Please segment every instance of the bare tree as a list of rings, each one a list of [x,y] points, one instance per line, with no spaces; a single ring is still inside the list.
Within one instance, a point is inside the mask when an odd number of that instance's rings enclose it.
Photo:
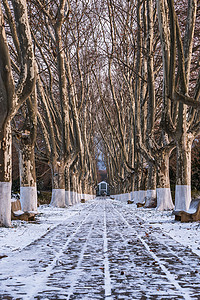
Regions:
[[[11,168],[12,164],[11,151],[12,146],[11,125],[11,121],[14,116],[23,102],[27,99],[34,89],[36,77],[35,59],[34,57],[32,43],[27,13],[26,1],[22,0],[12,1],[15,19],[17,25],[16,30],[13,35],[17,34],[19,42],[17,46],[20,53],[20,74],[18,78],[16,78],[17,82],[15,86],[11,64],[11,60],[9,50],[5,29],[4,17],[3,16],[2,8],[0,5],[0,50],[1,54],[0,61],[1,68],[0,85],[0,104],[1,108],[0,113],[0,159],[1,163],[0,170],[0,224],[4,226],[11,226]],[[4,3],[8,4],[4,1]]]
[[[13,127],[14,143],[19,155],[19,163],[20,185],[20,200],[23,211],[37,211],[37,191],[36,180],[35,157],[35,147],[37,132],[37,93],[33,91],[32,95],[26,100],[26,106],[25,103],[16,116],[13,121],[14,125]],[[21,119],[24,114],[24,120]]]
[[[84,134],[85,123],[89,119],[84,117],[85,108],[87,110],[88,95],[89,91],[88,75],[90,71],[91,59],[89,40],[89,31],[87,31],[87,37],[84,29],[86,22],[86,13],[87,5],[82,5],[82,2],[78,3],[72,1],[63,3],[61,0],[60,6],[56,7],[50,3],[44,7],[40,3],[36,3],[43,12],[45,27],[46,32],[41,32],[45,42],[40,43],[36,33],[34,39],[42,60],[45,64],[48,71],[41,72],[41,80],[37,83],[39,97],[41,100],[39,107],[39,123],[42,129],[46,146],[46,155],[52,170],[53,186],[54,193],[52,199],[52,204],[64,206],[64,200],[61,200],[62,204],[56,203],[60,199],[64,199],[64,189],[65,187],[65,203],[71,205],[70,196],[70,185],[77,189],[81,192],[80,187],[82,178],[87,181],[84,174],[87,173],[88,156],[87,145],[83,138]],[[61,14],[58,19],[53,17],[52,12],[56,15]],[[49,43],[51,46],[51,52],[46,50]],[[45,54],[49,56],[51,63],[45,58]],[[62,193],[62,196],[57,197],[57,193]],[[63,40],[63,34],[67,37]]]
[[[184,103],[198,107],[199,93],[199,75],[200,73],[196,72],[196,79],[193,78],[193,84],[190,83],[191,75],[192,59],[194,55],[193,49],[195,26],[197,7],[197,0],[188,0],[186,25],[180,24],[180,21],[176,13],[177,5],[175,6],[174,1],[157,1],[157,3],[160,37],[162,49],[163,63],[163,93],[164,101],[163,120],[164,130],[173,138],[176,143],[177,155],[177,176],[176,183],[175,206],[175,210],[188,210],[191,200],[191,147],[193,141],[200,131],[199,122],[199,111],[187,107]],[[189,97],[190,89],[192,85],[193,93],[193,97]],[[198,46],[195,50],[199,52]],[[181,36],[184,32],[184,37]],[[178,104],[174,101],[179,101]],[[170,32],[168,29],[170,26]]]

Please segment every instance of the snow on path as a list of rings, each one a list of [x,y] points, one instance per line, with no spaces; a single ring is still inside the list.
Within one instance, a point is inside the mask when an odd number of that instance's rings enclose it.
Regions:
[[[104,228],[103,237],[104,243],[103,247],[104,253],[104,268],[105,280],[104,278],[105,284],[105,294],[106,300],[111,299],[112,299],[111,294],[112,296],[111,287],[111,282],[109,266],[108,251],[108,246],[107,233],[106,216],[106,211],[105,202],[104,205]]]
[[[163,232],[162,226],[155,226],[150,219],[144,217],[145,211],[137,210],[132,206],[109,199],[97,199],[65,210],[58,210],[56,215],[48,222],[49,229],[34,236],[31,244],[31,237],[25,247],[13,247],[15,251],[7,253],[8,257],[0,260],[0,299],[71,299],[82,300],[103,299],[110,300],[121,299],[125,300],[150,299],[200,299],[200,259],[198,255]],[[24,234],[28,235],[29,229],[28,224]],[[151,213],[153,219],[153,211],[146,210],[147,215]],[[40,228],[41,224],[34,224],[34,228]],[[6,249],[0,243],[0,251]],[[40,218],[44,222],[45,212]],[[6,229],[1,231],[4,233]]]
[[[67,299],[70,299],[71,295],[73,295],[75,285],[76,285],[81,275],[81,267],[84,257],[84,255],[86,251],[87,245],[88,247],[88,242],[91,237],[91,235],[93,228],[92,226],[93,226],[95,219],[89,229],[89,231],[87,235],[86,240],[84,243],[83,248],[81,250],[80,256],[79,256],[77,264],[76,269],[75,269],[71,271],[75,274],[74,275],[72,278],[70,285],[70,289],[68,291]],[[87,218],[88,220],[88,217],[91,215],[88,215]]]
[[[155,261],[156,262],[157,262],[162,270],[166,275],[169,281],[174,285],[176,289],[180,291],[184,298],[188,300],[191,300],[191,298],[187,290],[184,290],[179,284],[176,280],[175,276],[168,271],[167,269],[156,254],[153,253],[148,245],[140,235],[135,232],[135,233],[146,249]],[[120,216],[124,221],[127,225],[127,226],[132,228],[127,221],[123,216],[123,215],[118,212]],[[138,225],[138,222],[137,223]],[[175,255],[176,257],[176,254]]]
[[[31,299],[36,295],[37,295],[39,291],[43,289],[43,287],[46,283],[47,279],[56,265],[61,263],[62,265],[62,261],[58,261],[63,253],[67,248],[70,243],[74,237],[78,232],[83,224],[83,223],[87,221],[91,214],[91,210],[84,218],[84,219],[79,222],[77,227],[69,237],[68,237],[66,242],[59,251],[59,252],[56,253],[55,257],[49,266],[45,269],[43,273],[42,272],[39,279],[37,273],[37,285],[34,290],[32,290],[28,293],[27,294],[27,298]],[[75,283],[77,280],[78,274],[79,276],[78,268],[80,268],[81,263],[85,249],[87,242],[87,240],[81,252],[78,263],[77,264],[75,277],[71,282],[71,284],[69,294],[67,299],[69,299],[73,291],[73,287]],[[91,232],[91,230],[90,229],[87,239],[88,240],[90,236]]]
[[[167,238],[165,234],[157,228],[156,231],[152,230],[152,226],[141,224],[141,219],[135,216],[135,218],[132,218],[127,221],[127,215],[131,216],[130,212],[125,213],[126,219],[123,215],[118,208],[117,212],[123,220],[126,225],[134,232],[136,236],[141,242],[144,246],[148,252],[147,254],[151,256],[154,260],[154,265],[158,265],[163,272],[171,283],[175,286],[176,290],[179,290],[181,296],[185,299],[191,299],[190,294],[193,294],[194,299],[200,299],[200,289],[199,280],[200,266],[199,268],[200,261],[199,257],[187,248],[182,248],[179,243],[175,243],[171,238]],[[158,291],[162,290],[159,286]],[[168,295],[166,293],[165,297]]]
[[[39,222],[35,224],[34,222],[26,223],[28,222],[17,220],[12,222],[13,228],[6,228],[0,227],[0,255],[8,254],[14,251],[19,251],[38,239],[39,239],[48,232],[61,224],[65,220],[79,213],[85,207],[78,205],[76,205],[67,209],[50,207],[46,205],[43,205],[38,208],[38,216]],[[91,203],[87,203],[87,207],[91,205]]]

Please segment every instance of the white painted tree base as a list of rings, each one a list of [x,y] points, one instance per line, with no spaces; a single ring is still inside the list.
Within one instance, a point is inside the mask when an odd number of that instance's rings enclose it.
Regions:
[[[124,193],[123,196],[123,200],[126,201],[131,200],[130,195],[130,193]]]
[[[36,186],[34,187],[20,187],[20,204],[21,202],[22,211],[28,211],[28,212],[32,211],[37,212],[37,190]]]
[[[88,194],[81,194],[81,199],[84,199],[86,201],[90,199],[90,198]]]
[[[139,201],[140,203],[144,203],[145,202],[145,198],[147,193],[148,192],[144,190],[140,190],[139,193]]]
[[[175,194],[175,211],[187,211],[189,208],[191,201],[191,186],[189,185],[176,185]]]
[[[76,204],[75,203],[75,196],[73,191],[70,191],[70,197],[72,205]]]
[[[150,207],[155,199],[156,199],[156,190],[147,190],[145,200],[145,207]]]
[[[58,207],[62,208],[65,207],[65,189],[53,189],[52,192],[52,196],[50,205],[55,206],[53,207]]]
[[[77,197],[77,203],[80,203],[80,194],[78,193],[76,193]]]
[[[0,226],[11,227],[11,182],[0,182]]]
[[[70,191],[65,191],[65,204],[68,206],[72,206],[71,198],[71,194]]]
[[[87,200],[85,196],[85,194],[81,194],[80,198],[81,196],[81,199]]]
[[[74,204],[77,204],[77,194],[74,190],[73,194],[74,200]]]
[[[79,203],[78,194],[79,193],[75,192],[75,199],[77,205]]]
[[[156,189],[157,195],[157,205],[156,209],[159,211],[169,210],[173,210],[174,209],[174,205],[172,201],[171,192],[170,188],[158,188]]]
[[[140,203],[140,191],[134,191],[134,196],[133,197],[134,203]]]
[[[130,193],[130,197],[131,199],[130,200],[134,201],[134,191],[133,191],[131,192]]]

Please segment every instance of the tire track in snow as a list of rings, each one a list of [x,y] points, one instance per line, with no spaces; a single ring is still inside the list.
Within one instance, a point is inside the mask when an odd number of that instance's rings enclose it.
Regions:
[[[120,299],[127,300],[143,299],[141,295],[145,295],[149,288],[146,279],[142,281],[142,276],[145,276],[144,271],[144,266],[138,268],[138,258],[141,259],[140,263],[143,264],[144,255],[147,255],[147,263],[151,263],[147,267],[149,271],[148,278],[151,277],[156,270],[151,261],[156,261],[158,265],[157,270],[161,270],[164,277],[165,290],[169,283],[171,288],[172,284],[168,277],[172,275],[171,280],[174,280],[174,277],[162,262],[162,257],[159,256],[160,252],[154,257],[152,256],[150,235],[148,239],[138,235],[134,227],[138,227],[144,234],[146,230],[145,226],[141,229],[141,223],[133,222],[127,208],[122,212],[118,212],[122,207],[115,208],[113,201],[102,200],[95,202],[88,208],[89,212],[83,210],[80,216],[75,217],[75,227],[71,226],[65,234],[64,228],[70,222],[65,222],[59,229],[53,230],[48,238],[53,240],[55,244],[48,255],[47,239],[41,240],[39,245],[35,243],[36,248],[31,248],[26,254],[39,250],[40,255],[47,261],[52,257],[52,260],[49,266],[37,269],[37,263],[31,263],[30,267],[33,275],[29,276],[26,282],[24,270],[22,278],[17,278],[18,273],[14,268],[15,283],[21,280],[21,283],[25,283],[25,291],[22,287],[12,284],[13,292],[15,287],[19,293],[14,299],[76,299],[95,299]],[[174,283],[172,292],[178,292],[182,295],[172,294],[172,299],[182,299],[183,293],[186,289],[181,287],[181,291]],[[121,276],[118,266],[126,267],[126,270],[131,272],[131,277],[127,274],[127,281],[125,275]],[[98,269],[105,271],[96,277],[90,274],[94,267]],[[138,249],[134,250],[134,246],[126,243],[132,239],[139,245]],[[154,278],[154,291],[158,286],[156,280],[160,277],[159,272]],[[145,247],[145,253],[137,257],[137,250],[142,251]],[[165,299],[165,297],[161,298],[158,291],[154,299]],[[155,239],[159,238],[158,232],[154,229]],[[184,299],[190,299],[186,294],[184,294]],[[147,299],[152,299],[152,295],[147,295]],[[65,279],[63,284],[61,272]],[[166,269],[161,268],[161,263]],[[34,281],[37,286],[32,286]],[[28,266],[28,258],[25,265]],[[143,271],[137,274],[139,269]],[[135,282],[138,285],[135,290]],[[82,215],[87,213],[87,217]],[[54,231],[57,236],[53,236]],[[66,233],[70,233],[70,236],[66,235]],[[26,292],[30,286],[30,291]],[[129,264],[132,268],[128,269]],[[70,275],[72,278],[69,283]],[[153,239],[154,245],[155,249],[155,242]],[[173,242],[171,246],[173,250]],[[72,264],[69,262],[73,260]],[[87,277],[85,281],[84,276]]]
[[[19,249],[14,249],[13,252],[17,251],[18,250],[23,251],[21,250],[25,250],[29,247],[40,241],[49,234],[56,229],[57,229],[61,226],[63,225],[63,221],[55,225],[50,227],[48,231],[41,235],[37,238],[28,244],[23,247]],[[82,208],[81,210],[77,210],[77,211],[74,215],[66,217],[66,221],[65,219],[64,222],[70,223],[72,218],[72,221],[74,217],[79,213],[85,210],[86,210],[86,207]],[[90,206],[94,205],[90,203],[87,208],[88,209],[90,209]],[[71,210],[74,211],[75,211],[75,209]]]
[[[105,279],[104,248],[103,240],[104,232],[104,215],[103,202],[98,200],[98,206],[94,207],[92,213],[91,217],[74,240],[70,247],[74,255],[65,252],[63,257],[64,266],[67,266],[64,281],[60,283],[56,273],[63,272],[62,266],[61,266],[52,272],[47,283],[49,289],[39,294],[46,298],[53,296],[51,289],[60,289],[59,295],[67,299],[86,299],[84,297],[87,293],[87,299],[105,299],[107,300],[113,298],[105,297],[105,292],[104,287]],[[85,240],[84,244],[77,244],[79,237]],[[99,270],[103,270],[102,274],[98,276],[97,280],[96,273],[101,274]],[[73,265],[68,265],[68,261],[73,261]],[[92,274],[95,268],[96,269],[94,278]],[[98,248],[94,246],[98,244]],[[100,262],[99,257],[101,257]],[[87,233],[87,236],[84,234]]]
[[[60,257],[67,248],[72,240],[76,235],[82,226],[92,214],[92,210],[79,221],[77,227],[73,231],[67,238],[66,242],[59,251],[53,250],[52,256],[55,258],[44,268],[40,271],[33,269],[34,273],[29,276],[27,271],[23,267],[19,265],[17,270],[16,270],[14,270],[10,284],[5,285],[4,292],[7,291],[7,296],[11,296],[8,293],[8,287],[13,297],[15,293],[17,298],[21,295],[27,295],[21,299],[34,299],[41,289],[43,289],[47,281],[48,277],[51,273],[53,269],[59,261]],[[51,234],[57,229],[62,226],[68,226],[64,223],[52,229]],[[38,242],[42,241],[43,237],[41,237],[35,242],[30,246],[37,246]],[[46,244],[45,246],[42,244],[38,246],[41,248],[45,247],[47,253],[49,249]],[[34,251],[31,249],[27,246],[25,251]],[[90,205],[95,207],[99,204],[92,204]],[[45,258],[45,260],[48,259],[48,254]],[[19,252],[23,255],[23,250]],[[32,253],[30,253],[30,262],[31,258]],[[37,249],[33,255],[36,255]],[[15,277],[15,271],[16,271],[16,280]],[[35,260],[35,257],[32,259]],[[7,262],[10,264],[10,261]],[[27,268],[27,265],[24,266]],[[32,285],[35,283],[35,286]],[[19,288],[19,290],[16,289]],[[58,237],[61,238],[63,237]],[[27,260],[28,262],[28,257]]]
[[[91,225],[88,233],[87,236],[86,240],[82,248],[77,264],[76,268],[71,271],[73,274],[72,278],[73,278],[70,285],[70,289],[67,291],[68,295],[66,299],[69,300],[71,295],[73,295],[74,289],[75,286],[79,279],[81,275],[81,270],[80,268],[83,260],[84,254],[86,250],[88,243],[89,239],[90,239],[93,228],[93,226],[97,218],[97,216],[94,221],[93,219],[92,225]]]
[[[57,262],[61,256],[62,256],[64,251],[65,251],[72,240],[76,235],[82,226],[84,222],[86,222],[92,213],[92,211],[90,211],[86,217],[81,221],[73,233],[70,235],[65,244],[56,255],[53,261],[52,262],[40,276],[40,278],[39,280],[37,279],[40,284],[39,287],[37,285],[36,289],[32,290],[30,294],[27,295],[28,299],[33,299],[34,297],[34,296],[38,295],[39,292],[44,289],[44,285],[46,285],[47,280],[53,269],[57,264]],[[95,208],[97,205],[96,203]]]
[[[199,255],[195,253],[192,249],[186,247],[175,239],[165,232],[163,233],[160,228],[155,228],[152,230],[151,224],[145,223],[143,219],[137,215],[132,225],[129,220],[129,225],[134,226],[136,223],[138,227],[144,231],[143,233],[147,234],[147,241],[146,243],[149,247],[150,251],[158,252],[156,248],[163,249],[157,253],[157,257],[161,260],[161,264],[163,260],[167,266],[167,271],[171,274],[173,274],[174,278],[179,280],[180,284],[179,283],[180,287],[186,290],[184,286],[189,284],[190,286],[189,288],[195,296],[199,299],[200,285],[199,287],[200,275],[200,264]],[[177,275],[177,269],[181,272]],[[142,220],[143,225],[140,224]]]
[[[158,257],[153,253],[146,242],[138,235],[138,237],[149,253],[152,257],[160,266],[160,267],[162,270],[166,275],[169,281],[174,285],[177,290],[179,290],[186,300],[192,300],[192,298],[190,296],[189,292],[187,292],[187,290],[182,288],[176,280],[174,275],[170,273],[167,269],[162,263]]]
[[[153,253],[148,245],[144,240],[137,232],[136,230],[132,228],[132,227],[119,210],[115,208],[113,204],[111,204],[113,208],[119,215],[124,222],[129,228],[133,230],[137,237],[141,242],[144,246],[148,252],[151,257],[157,262],[162,270],[166,275],[166,276],[168,279],[183,296],[185,300],[192,300],[190,293],[184,288],[183,289],[177,281],[174,275],[168,271],[166,267],[163,264],[157,255]],[[139,223],[136,225],[140,226]],[[137,224],[137,221],[136,222]]]
[[[168,252],[169,252],[177,258],[177,260],[178,260],[184,264],[185,262],[185,260],[181,257],[179,251],[178,254],[173,250],[172,249],[174,246],[174,244],[171,245],[172,242],[175,243],[176,245],[176,250],[177,248],[177,247],[184,248],[182,247],[186,248],[186,246],[180,242],[173,238],[173,236],[172,236],[165,231],[164,232],[159,228],[154,228],[154,231],[153,231],[155,234],[155,229],[159,235],[159,240],[158,237],[155,237],[159,243],[160,244],[167,248]],[[140,222],[144,223],[143,227],[144,225],[148,226],[148,229],[152,228],[151,224],[146,223],[145,225],[146,220],[139,216],[137,216],[137,220],[140,220],[138,221],[134,221],[136,222],[138,226],[140,226]],[[195,255],[193,256],[199,257],[199,254],[195,253],[192,248],[189,248],[189,251]],[[171,242],[170,244],[166,244],[166,238],[162,238],[164,237],[163,236],[167,237]],[[163,242],[162,240],[163,239]],[[197,263],[198,265],[198,262]]]

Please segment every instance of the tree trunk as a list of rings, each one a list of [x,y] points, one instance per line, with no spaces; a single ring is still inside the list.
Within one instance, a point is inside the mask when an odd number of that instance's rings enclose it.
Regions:
[[[12,139],[10,121],[9,123],[4,131],[0,131],[0,165],[1,163],[0,172],[0,226],[11,227],[11,188],[12,166],[12,152],[11,154],[12,148]]]
[[[131,180],[130,178],[131,185],[130,183],[131,187],[130,189],[131,191],[130,192],[131,200],[134,200],[134,180],[135,182],[134,177],[136,175],[132,174],[131,175]]]
[[[28,127],[30,132],[28,130],[21,134],[18,144],[19,154],[20,191],[20,198],[21,206],[23,211],[37,211],[37,186],[36,181],[35,158],[35,145],[37,133],[37,96],[36,91],[32,93],[31,98],[28,98],[26,102],[28,110],[28,117],[30,124]]]
[[[51,205],[57,207],[65,207],[65,187],[64,168],[64,164],[63,164],[60,162],[55,162],[52,166],[51,164],[52,176],[52,192]]]
[[[177,164],[176,179],[175,200],[175,209],[176,211],[180,211],[182,210],[187,211],[189,208],[191,200],[191,147],[193,139],[192,137],[188,137],[185,133],[181,138],[176,144],[177,154]]]
[[[72,171],[71,178],[71,183],[70,181],[71,187],[71,193],[70,191],[71,198],[71,202],[73,206],[76,202],[75,189],[75,176],[73,172]]]
[[[70,174],[69,169],[67,166],[65,169],[65,203],[67,206],[71,206],[72,205],[70,192]]]
[[[32,92],[35,84],[36,76],[36,71],[34,55],[30,30],[28,19],[26,1],[19,0],[17,1],[12,1],[16,27],[17,35],[19,40],[18,49],[20,52],[20,58],[18,68],[20,72],[19,76],[13,76],[11,64],[10,51],[8,44],[5,28],[7,25],[4,21],[2,9],[0,4],[0,67],[0,143],[0,226],[11,226],[11,174],[12,162],[11,151],[12,143],[10,122],[22,104],[29,96]],[[11,41],[13,37],[9,37],[9,41]]]
[[[145,199],[145,208],[157,207],[156,206],[156,172],[155,165],[149,163],[148,173],[147,190],[146,196]]]
[[[156,188],[157,196],[157,210],[163,211],[164,210],[169,210],[174,209],[174,206],[172,200],[170,187],[169,170],[169,156],[171,152],[167,151],[161,151],[159,154],[159,158],[157,161],[158,166],[157,171],[157,190]]]
[[[141,181],[139,195],[139,199],[140,201],[138,202],[143,203],[145,202],[145,199],[147,191],[146,182],[147,178],[147,174],[145,169],[143,169],[142,172]]]
[[[77,181],[77,177],[75,174],[74,179],[74,186],[75,200],[76,205],[78,202],[78,188]]]
[[[82,186],[82,190],[81,199],[85,199],[85,179],[84,177],[81,183]]]
[[[142,172],[140,165],[140,154],[137,153],[136,158],[137,156],[137,160],[135,164],[135,172],[134,181],[135,179],[134,186],[134,203],[138,203],[142,202],[140,200],[140,186],[141,182]]]
[[[29,138],[28,136],[26,137],[22,137],[21,139],[21,143],[22,143],[19,150],[19,162],[20,184],[20,198],[21,206],[23,211],[37,211],[37,191],[36,182],[35,163],[34,146],[32,146],[29,142]]]
[[[80,202],[82,198],[82,186],[78,180],[79,184],[78,182],[78,202]]]

